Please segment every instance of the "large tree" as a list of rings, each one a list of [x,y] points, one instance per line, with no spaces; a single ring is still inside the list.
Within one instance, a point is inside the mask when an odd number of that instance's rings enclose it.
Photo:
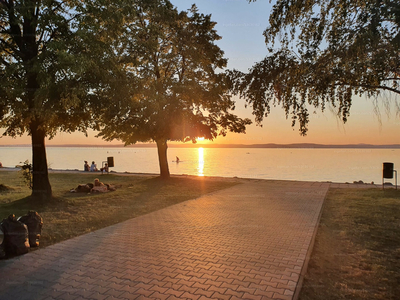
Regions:
[[[252,106],[258,124],[270,113],[270,105],[282,105],[287,116],[292,115],[292,125],[299,122],[301,134],[306,134],[309,117],[308,108],[314,106],[324,110],[327,104],[336,107],[338,114],[345,123],[349,115],[353,95],[364,95],[374,97],[383,94],[399,96],[400,92],[400,1],[394,0],[276,0],[269,18],[269,25],[264,32],[265,40],[270,53],[265,59],[255,64],[247,74],[237,71],[230,72],[234,86],[233,90],[247,101]]]
[[[33,184],[32,194],[34,198],[48,199],[53,195],[49,181],[45,145],[45,138],[54,136],[57,131],[73,132],[77,130],[85,132],[87,127],[93,124],[89,103],[95,100],[93,89],[104,89],[107,75],[113,72],[112,58],[115,53],[110,42],[117,34],[123,19],[120,7],[116,7],[122,1],[59,1],[55,0],[29,1],[0,0],[0,127],[4,128],[4,134],[15,137],[27,133],[31,136],[32,144]]]
[[[167,158],[167,141],[196,141],[196,138],[203,137],[207,139],[213,139],[219,134],[225,135],[228,130],[235,132],[244,132],[246,125],[251,123],[249,119],[240,119],[231,112],[234,108],[234,103],[228,93],[228,82],[225,75],[222,71],[227,62],[221,50],[215,43],[220,38],[214,28],[216,23],[211,21],[210,16],[199,13],[195,6],[184,12],[178,12],[168,0],[136,2],[138,14],[136,21],[129,24],[129,41],[126,45],[124,64],[127,73],[131,80],[130,92],[126,91],[108,106],[103,108],[104,114],[101,118],[104,122],[100,135],[107,140],[120,139],[127,145],[139,142],[153,141],[157,144],[161,177],[170,177]]]

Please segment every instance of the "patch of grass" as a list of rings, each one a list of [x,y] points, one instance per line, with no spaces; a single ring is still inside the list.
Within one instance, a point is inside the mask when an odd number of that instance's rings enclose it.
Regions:
[[[300,300],[326,299],[398,299],[400,292],[400,191],[392,189],[381,190],[377,189],[330,189],[325,203],[311,258],[300,296]]]
[[[31,192],[24,184],[18,172],[2,171],[0,175],[0,182],[12,188],[6,193],[0,193],[0,219],[6,218],[11,212],[17,216],[25,215],[29,210],[36,210],[42,217],[44,222],[40,244],[40,248],[83,234],[145,214],[209,193],[235,185],[236,183],[232,181],[198,177],[173,177],[167,180],[163,180],[157,177],[143,176],[130,176],[110,174],[105,175],[89,173],[50,173],[49,177],[52,186],[54,199],[44,203],[36,203],[29,197]],[[69,191],[80,184],[93,183],[95,178],[99,178],[102,182],[118,186],[117,190],[113,192],[92,194],[70,193]]]

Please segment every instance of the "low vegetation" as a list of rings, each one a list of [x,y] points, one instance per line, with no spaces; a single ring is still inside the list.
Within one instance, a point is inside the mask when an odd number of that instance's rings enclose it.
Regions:
[[[312,255],[300,297],[301,300],[324,299],[398,299],[400,292],[400,191],[389,189],[384,190],[376,189],[331,189],[326,200]]]
[[[17,217],[25,214],[30,210],[35,210],[42,216],[44,223],[40,244],[40,248],[132,218],[172,205],[212,192],[235,185],[234,181],[230,181],[199,177],[174,177],[163,181],[159,177],[151,176],[126,176],[111,174],[104,175],[89,173],[51,173],[50,178],[54,198],[50,201],[44,201],[39,203],[31,201],[30,192],[19,172],[0,171],[0,183],[8,188],[0,190],[0,220],[14,213]],[[99,178],[103,182],[117,186],[117,190],[112,192],[91,194],[83,193],[73,193],[69,191],[80,184],[93,183],[95,178]]]

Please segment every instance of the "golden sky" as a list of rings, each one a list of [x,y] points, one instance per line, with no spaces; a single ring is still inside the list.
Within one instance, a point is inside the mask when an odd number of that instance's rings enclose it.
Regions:
[[[328,109],[323,113],[317,110],[315,114],[310,115],[309,131],[305,137],[300,135],[297,127],[291,128],[291,119],[286,119],[284,112],[280,107],[272,108],[270,116],[264,119],[262,128],[253,124],[248,127],[246,134],[234,134],[230,133],[225,137],[219,137],[211,143],[219,144],[260,144],[275,143],[279,144],[302,143],[337,144],[357,144],[361,143],[370,144],[400,144],[400,119],[393,101],[388,112],[382,100],[380,101],[378,107],[381,113],[377,113],[374,105],[373,100],[364,98],[354,98],[354,104],[351,110],[351,115],[345,125],[333,112]],[[77,132],[72,134],[62,133],[58,133],[54,139],[46,141],[46,145],[61,145],[70,144],[93,145],[118,145],[123,144],[119,141],[107,142],[95,137],[96,133],[90,130],[88,138],[82,133]],[[16,139],[5,137],[0,138],[0,145],[30,144],[30,137],[24,136]],[[245,110],[243,101],[239,101],[236,113],[241,117],[248,117],[254,120],[250,107]],[[201,141],[198,143],[210,143],[209,141]]]
[[[353,104],[348,122],[344,125],[329,108],[323,113],[317,110],[317,114],[311,114],[308,134],[305,138],[299,134],[298,127],[291,128],[291,120],[285,118],[284,112],[280,107],[272,108],[270,116],[264,120],[262,128],[254,124],[248,127],[246,134],[229,134],[225,137],[219,137],[213,142],[219,144],[257,144],[276,143],[280,144],[299,143],[344,144],[356,144],[360,143],[373,144],[400,144],[400,116],[393,99],[380,98],[377,100],[380,113],[375,112],[374,99],[358,98],[353,98]],[[218,43],[228,59],[228,68],[235,68],[245,72],[257,61],[261,60],[267,53],[262,34],[268,23],[268,17],[271,5],[268,1],[258,1],[250,4],[244,0],[197,0],[196,3],[201,13],[212,14],[212,20],[217,22],[216,31],[223,37]],[[47,145],[80,144],[93,145],[122,144],[119,140],[107,143],[96,137],[90,130],[88,138],[82,133],[67,134],[61,132],[52,140],[46,142]],[[5,137],[0,138],[0,145],[30,144],[30,139],[27,135],[16,139]],[[236,114],[241,117],[247,117],[254,120],[251,109],[245,109],[243,100],[237,100],[237,106]],[[193,1],[183,0],[170,0],[181,10],[189,9]],[[389,112],[385,107],[385,101],[389,101]]]

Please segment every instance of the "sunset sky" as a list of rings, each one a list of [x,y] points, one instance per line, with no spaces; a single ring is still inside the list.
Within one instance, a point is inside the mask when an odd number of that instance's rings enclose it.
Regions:
[[[292,128],[290,119],[286,119],[283,109],[279,107],[273,108],[269,117],[264,120],[262,128],[254,124],[248,127],[247,134],[228,134],[225,138],[219,137],[212,143],[225,144],[304,143],[339,144],[365,143],[372,144],[400,144],[400,117],[396,108],[395,99],[389,97],[377,99],[378,106],[374,105],[374,100],[365,98],[354,98],[350,117],[347,123],[343,124],[329,108],[323,113],[318,110],[311,117],[308,135],[304,137],[299,135],[298,127]],[[268,0],[261,0],[250,4],[245,0],[170,0],[180,10],[185,10],[191,7],[192,2],[196,4],[200,12],[207,14],[212,14],[212,20],[217,22],[216,30],[223,38],[217,43],[225,53],[225,57],[229,59],[227,68],[245,71],[267,54],[264,38],[262,34],[268,23],[268,17],[271,9],[271,5]],[[72,134],[60,133],[52,140],[46,142],[47,145],[74,144],[87,144],[96,145],[121,144],[121,141],[106,142],[94,137],[96,133],[90,132],[87,138],[81,133]],[[0,140],[0,145],[23,144],[30,144],[30,137],[25,136],[15,139],[3,136]],[[241,117],[248,117],[253,120],[251,108],[244,109],[244,100],[237,99],[236,114]],[[376,108],[380,111],[378,114]]]

